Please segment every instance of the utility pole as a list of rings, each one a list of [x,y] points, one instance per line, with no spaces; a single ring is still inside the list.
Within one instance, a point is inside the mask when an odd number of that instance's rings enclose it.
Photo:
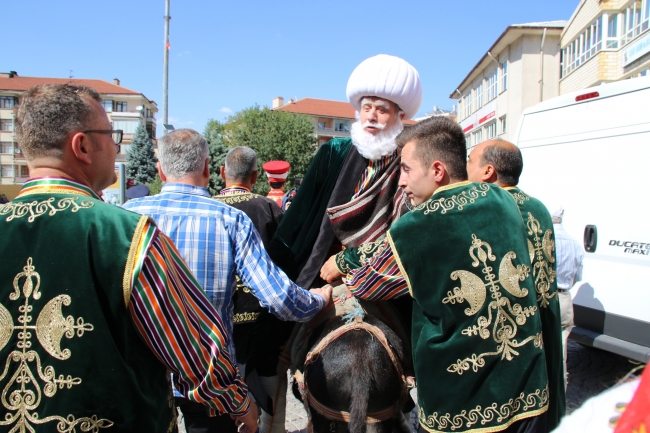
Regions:
[[[169,51],[170,47],[169,38],[169,22],[171,18],[170,13],[170,0],[166,0],[165,14],[164,18],[165,22],[164,29],[164,54],[163,77],[163,98],[162,121],[163,125],[168,124],[168,80],[169,58]],[[167,134],[166,128],[163,126],[163,134]]]

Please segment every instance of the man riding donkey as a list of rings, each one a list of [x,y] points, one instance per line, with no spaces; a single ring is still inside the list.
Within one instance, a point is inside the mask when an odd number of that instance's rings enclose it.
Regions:
[[[422,98],[422,88],[417,70],[402,58],[386,55],[377,55],[362,62],[350,76],[347,87],[348,100],[355,109],[357,121],[351,126],[351,138],[336,138],[322,145],[317,152],[296,196],[278,228],[269,248],[270,257],[298,284],[308,287],[334,281],[349,269],[359,266],[371,257],[376,242],[381,240],[392,223],[408,211],[406,200],[398,186],[400,157],[394,139],[404,128],[402,121],[413,118],[418,112]],[[273,325],[274,320],[271,316],[262,314],[258,319],[257,330],[269,338],[256,338],[256,341],[274,341],[281,344],[289,337],[287,329],[280,333]],[[397,312],[393,317],[395,322],[403,321],[403,327],[410,327],[412,303],[410,299],[394,301]],[[267,358],[257,364],[276,365],[278,360]],[[400,333],[407,339],[409,334],[407,330]],[[327,260],[326,268],[320,271]],[[264,351],[260,344],[259,353]]]

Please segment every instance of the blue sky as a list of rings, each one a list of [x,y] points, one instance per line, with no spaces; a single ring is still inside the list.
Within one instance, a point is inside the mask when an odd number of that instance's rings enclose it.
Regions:
[[[345,88],[350,72],[365,58],[381,53],[403,57],[418,69],[423,85],[423,101],[420,114],[431,111],[434,105],[449,109],[453,103],[449,95],[508,25],[529,22],[569,19],[580,0],[539,0],[463,1],[419,0],[408,2],[386,1],[234,1],[171,0],[169,99],[170,122],[176,127],[191,127],[202,132],[209,118],[225,120],[229,114],[256,104],[269,105],[275,96],[345,100]],[[165,0],[73,0],[41,1],[23,0],[3,3],[4,44],[0,64],[0,71],[16,70],[22,76],[67,77],[71,68],[73,77],[111,80],[117,76],[123,86],[143,93],[162,107],[162,78]]]

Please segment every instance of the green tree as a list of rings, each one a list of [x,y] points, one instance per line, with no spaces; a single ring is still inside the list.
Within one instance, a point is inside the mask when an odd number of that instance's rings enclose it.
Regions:
[[[210,167],[210,178],[208,188],[209,192],[213,195],[217,195],[221,189],[225,187],[225,182],[220,176],[220,167],[224,165],[224,161],[228,150],[223,138],[224,125],[220,122],[211,118],[207,124],[203,134],[209,145]]]
[[[221,137],[228,148],[239,146],[247,146],[255,150],[258,156],[258,170],[260,174],[254,192],[265,195],[269,190],[267,178],[262,169],[262,163],[273,160],[284,160],[292,164],[288,179],[288,188],[292,185],[294,178],[304,176],[315,153],[317,137],[313,134],[314,128],[312,119],[307,116],[288,112],[272,110],[256,105],[243,110],[228,118],[222,130]]]
[[[147,184],[154,180],[157,174],[156,164],[157,160],[154,152],[153,141],[149,136],[144,126],[141,124],[137,127],[134,139],[132,140],[131,147],[127,154],[127,162],[126,167],[127,177],[134,180],[136,184]]]
[[[148,182],[147,186],[148,186],[150,191],[150,195],[154,195],[158,194],[161,190],[163,185],[163,183],[161,179],[157,173],[155,177],[149,184]]]

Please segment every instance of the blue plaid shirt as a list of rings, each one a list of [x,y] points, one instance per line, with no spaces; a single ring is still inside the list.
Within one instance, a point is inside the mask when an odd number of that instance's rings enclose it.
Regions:
[[[170,237],[203,288],[207,297],[215,307],[225,322],[229,336],[233,333],[233,298],[237,274],[262,305],[281,320],[304,322],[316,315],[325,306],[324,299],[301,288],[292,282],[272,261],[263,247],[261,239],[251,220],[243,212],[213,199],[205,188],[179,183],[166,183],[158,195],[130,200],[124,204],[123,208],[154,218],[159,229]],[[229,345],[231,355],[235,353],[231,337]]]

